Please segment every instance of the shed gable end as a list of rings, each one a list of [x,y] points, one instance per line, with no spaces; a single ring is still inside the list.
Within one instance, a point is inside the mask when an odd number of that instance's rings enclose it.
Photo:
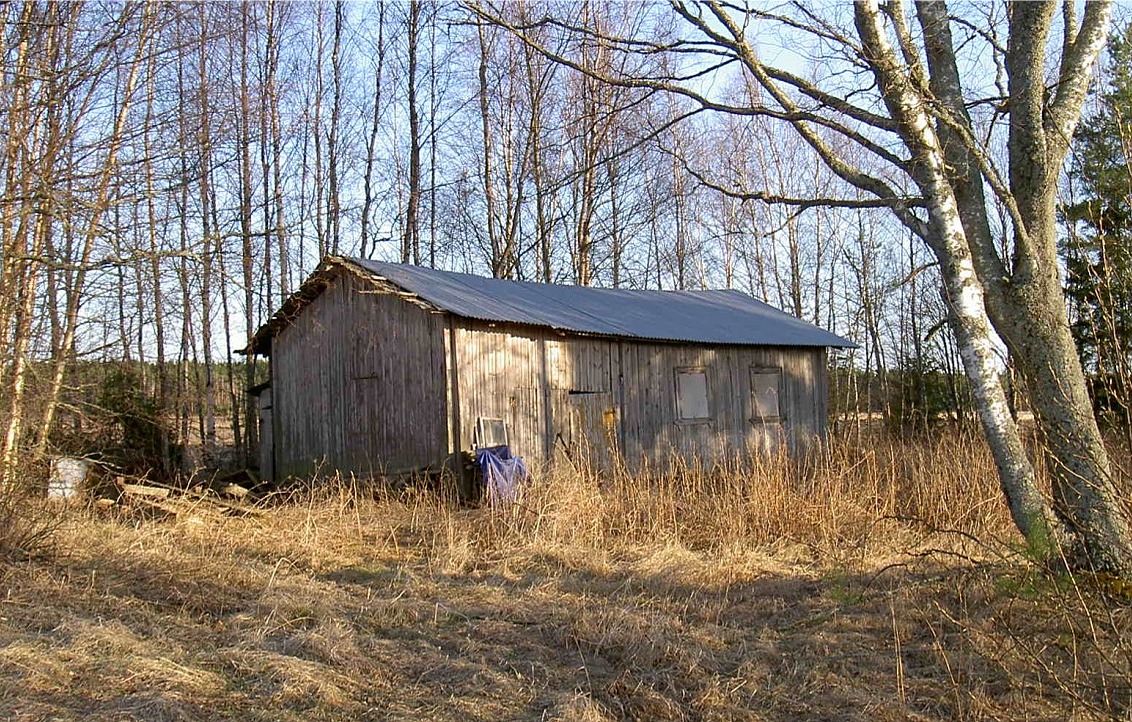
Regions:
[[[447,446],[443,315],[431,313],[392,294],[375,292],[365,281],[343,273],[275,336],[272,346],[273,396],[277,475],[309,475],[323,466],[346,473],[372,475],[429,465],[444,456]]]

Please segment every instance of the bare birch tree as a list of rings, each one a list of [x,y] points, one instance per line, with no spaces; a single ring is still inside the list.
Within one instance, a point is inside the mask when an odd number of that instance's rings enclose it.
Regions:
[[[409,121],[409,161],[408,190],[401,248],[401,262],[420,264],[421,141],[420,116],[417,94],[418,72],[418,60],[421,30],[421,2],[410,2],[406,18],[407,70],[406,84]]]
[[[68,295],[65,313],[60,352],[52,359],[52,372],[39,434],[44,441],[51,431],[61,396],[68,362],[75,349],[80,308],[85,297],[87,280],[91,270],[93,253],[102,228],[102,219],[110,208],[113,196],[112,183],[118,170],[118,156],[121,149],[134,96],[156,25],[157,7],[148,6],[143,9],[125,9],[118,20],[124,27],[133,24],[133,12],[139,12],[136,42],[133,56],[125,70],[124,79],[110,132],[105,141],[105,154],[98,169],[93,190],[93,203],[83,231],[73,283]],[[5,443],[3,465],[7,468],[9,445]]]

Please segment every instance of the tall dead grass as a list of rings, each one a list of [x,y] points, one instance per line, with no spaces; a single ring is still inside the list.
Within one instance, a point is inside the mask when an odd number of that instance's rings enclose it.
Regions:
[[[990,453],[978,436],[950,433],[912,440],[882,436],[866,446],[836,439],[802,459],[760,457],[705,465],[674,460],[663,469],[595,471],[564,466],[536,471],[515,502],[500,506],[462,507],[444,487],[428,484],[393,487],[334,476],[313,480],[267,512],[272,522],[247,528],[239,544],[257,546],[265,554],[280,554],[314,568],[368,556],[378,547],[398,555],[407,549],[426,551],[436,568],[452,573],[494,564],[503,559],[553,557],[588,561],[639,556],[658,549],[685,549],[702,555],[739,554],[755,551],[822,565],[873,561],[906,552],[933,548],[979,555],[981,546],[999,550],[1019,542],[1003,503]]]
[[[129,719],[431,719],[688,720],[759,719],[1103,719],[1132,710],[1132,620],[1123,608],[1023,565],[981,562],[1015,540],[989,455],[977,437],[945,435],[917,440],[880,438],[867,445],[837,440],[804,460],[762,459],[641,474],[558,471],[537,474],[514,505],[464,508],[432,487],[388,488],[325,478],[251,516],[225,516],[204,501],[166,519],[77,509],[57,532],[58,555],[20,564],[0,595],[0,719]]]
[[[673,460],[663,471],[644,470],[635,474],[622,470],[602,474],[561,468],[535,476],[514,506],[486,511],[485,541],[513,545],[551,545],[594,549],[670,545],[705,551],[744,547],[804,546],[829,559],[904,546],[942,535],[998,541],[1011,537],[1012,528],[1001,497],[993,461],[984,443],[977,436],[952,433],[914,440],[881,437],[866,446],[835,439],[799,461],[777,456],[736,459],[710,465]]]
[[[0,497],[0,572],[5,564],[25,562],[38,556],[48,555],[53,551],[55,534],[63,519],[59,509],[35,495],[16,493]]]
[[[662,469],[577,470],[565,465],[535,473],[515,502],[502,507],[463,508],[437,485],[389,487],[338,477],[314,479],[269,512],[275,521],[292,525],[286,536],[265,541],[301,556],[316,566],[319,554],[370,545],[376,528],[389,528],[380,543],[422,545],[454,569],[480,558],[551,548],[581,555],[596,551],[609,554],[632,553],[646,548],[677,547],[705,553],[742,549],[785,550],[813,559],[842,562],[911,549],[929,542],[967,543],[974,538],[993,545],[1016,540],[985,443],[977,436],[955,432],[911,440],[881,435],[866,444],[836,438],[801,459],[762,456],[707,464],[673,459]],[[25,558],[49,543],[52,526],[41,505],[8,502],[0,505],[0,558]]]

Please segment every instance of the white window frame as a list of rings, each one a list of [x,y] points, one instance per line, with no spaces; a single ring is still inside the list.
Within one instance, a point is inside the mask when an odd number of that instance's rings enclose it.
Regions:
[[[493,448],[500,445],[508,446],[510,442],[509,435],[509,429],[504,419],[496,417],[487,417],[481,416],[477,418],[474,434],[473,445],[476,449],[485,448]],[[498,444],[499,440],[494,434],[502,430],[502,444]]]

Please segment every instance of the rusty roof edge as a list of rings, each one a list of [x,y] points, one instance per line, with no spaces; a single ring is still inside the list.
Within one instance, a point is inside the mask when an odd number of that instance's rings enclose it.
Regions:
[[[310,275],[256,331],[250,336],[247,346],[236,352],[245,355],[265,355],[268,350],[268,341],[290,324],[303,308],[319,296],[328,286],[331,279],[327,277],[336,264],[334,257],[322,260]]]
[[[359,264],[353,259],[346,257],[330,257],[326,260],[333,260],[344,268],[360,278],[375,285],[379,290],[399,296],[404,300],[417,306],[431,313],[447,313],[448,310],[433,303],[419,294],[408,289],[394,281],[371,270]]]
[[[235,352],[242,355],[263,354],[268,352],[268,341],[293,322],[306,306],[313,302],[326,290],[336,273],[345,271],[373,285],[381,291],[399,296],[404,300],[432,313],[446,313],[447,309],[442,308],[391,280],[364,267],[347,257],[337,256],[326,256],[305,281],[287,298],[279,309],[252,334],[246,347]]]

